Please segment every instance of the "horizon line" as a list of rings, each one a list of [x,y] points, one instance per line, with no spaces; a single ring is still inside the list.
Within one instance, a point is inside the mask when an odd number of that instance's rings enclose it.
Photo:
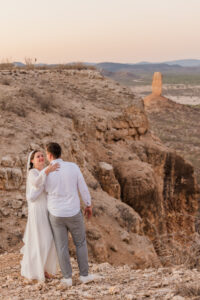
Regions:
[[[132,62],[126,62],[106,60],[102,61],[94,62],[82,61],[76,60],[78,61],[73,61],[60,63],[56,62],[50,62],[46,63],[42,62],[34,63],[32,64],[39,65],[37,64],[52,65],[58,65],[65,64],[84,63],[92,64],[107,63],[124,64],[147,64],[145,63],[154,64],[160,64],[169,62],[180,61],[189,61],[187,60],[194,61],[200,61],[200,58],[185,58],[183,59],[173,59],[169,60],[159,61],[154,62],[146,60],[142,61]],[[17,63],[21,63],[25,65],[27,64],[23,61],[19,60],[15,60],[11,62],[10,63],[12,64]],[[0,64],[5,63],[9,63],[9,62],[10,61],[5,62],[7,61],[2,60],[2,62],[0,62]]]

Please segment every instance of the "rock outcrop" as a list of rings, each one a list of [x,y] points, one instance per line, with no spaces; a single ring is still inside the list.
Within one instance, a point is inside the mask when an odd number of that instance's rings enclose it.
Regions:
[[[152,93],[144,98],[144,103],[145,107],[155,106],[157,102],[157,101],[166,102],[168,99],[162,96],[162,74],[159,72],[155,72],[153,76],[152,85]]]
[[[179,244],[180,251],[182,244],[191,242],[195,233],[195,218],[197,213],[198,207],[197,195],[198,191],[193,169],[189,163],[185,162],[183,158],[179,156],[170,150],[167,151],[164,147],[149,143],[138,142],[133,145],[132,149],[142,160],[133,160],[129,162],[123,162],[116,164],[115,168],[116,172],[116,176],[121,185],[122,193],[121,191],[123,201],[131,206],[142,218],[144,222],[144,231],[155,244],[155,245],[162,244],[162,249],[175,246],[172,244]]]
[[[117,199],[120,199],[121,193],[121,191],[119,183],[116,178],[114,172],[112,165],[109,164],[104,162],[100,162],[99,165],[99,169],[97,166],[97,175],[102,188],[105,191],[111,196]]]
[[[159,72],[155,72],[153,76],[152,87],[152,94],[156,96],[161,96],[162,92],[162,74]]]

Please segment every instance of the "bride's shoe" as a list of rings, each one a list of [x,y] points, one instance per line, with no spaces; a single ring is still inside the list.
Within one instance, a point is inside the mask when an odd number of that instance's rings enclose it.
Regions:
[[[47,279],[51,279],[53,276],[47,272],[45,271],[44,275],[45,273],[45,278]]]

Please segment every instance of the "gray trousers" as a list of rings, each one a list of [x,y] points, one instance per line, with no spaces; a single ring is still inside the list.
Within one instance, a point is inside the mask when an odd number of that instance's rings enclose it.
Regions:
[[[72,277],[72,270],[70,260],[68,245],[68,230],[71,234],[76,248],[76,252],[77,258],[80,274],[80,276],[88,276],[88,252],[87,248],[85,230],[82,213],[80,211],[78,214],[72,217],[58,217],[54,216],[49,213],[49,218],[54,238],[56,248],[60,267],[63,275],[66,279]]]

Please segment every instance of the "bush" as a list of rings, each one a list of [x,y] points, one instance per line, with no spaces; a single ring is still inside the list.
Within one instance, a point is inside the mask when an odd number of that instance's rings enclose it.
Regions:
[[[25,64],[26,65],[19,66],[15,66],[12,62],[11,64],[8,60],[4,62],[0,63],[0,70],[9,70],[14,68],[15,70],[18,69],[22,70],[20,69],[35,70],[33,69],[40,70],[84,70],[96,70],[96,67],[94,66],[85,64],[81,62],[72,63],[68,64],[64,64],[48,65],[36,64],[37,60],[36,58],[34,59],[27,57],[26,56],[24,60]]]
[[[11,83],[11,80],[10,79],[5,77],[6,78],[2,78],[0,81],[0,83],[3,85],[7,85],[8,87]]]
[[[23,95],[27,94],[31,96],[35,101],[35,103],[39,105],[42,111],[49,112],[51,112],[53,107],[54,107],[54,99],[52,95],[53,94],[48,94],[42,95],[37,92],[34,89],[30,88],[32,89],[27,89],[20,92],[24,94]]]
[[[57,69],[64,70],[80,70],[78,71],[83,70],[96,70],[95,66],[89,65],[83,64],[85,63],[78,62],[77,63],[67,64],[61,64],[56,66]]]
[[[34,59],[35,60],[31,59],[33,58],[25,57],[25,60],[26,68],[30,70],[34,69],[35,65],[34,67],[34,63],[38,60]]]
[[[1,110],[14,113],[15,114],[19,116],[20,117],[24,117],[24,119],[27,115],[27,113],[24,107],[20,105],[17,104],[14,99],[10,98],[12,99],[6,98],[8,99],[5,99],[0,102],[0,106]]]
[[[177,284],[176,289],[176,295],[179,295],[183,297],[190,297],[191,300],[191,297],[199,296],[200,296],[200,285],[197,281],[197,283],[187,283],[189,284],[183,283]],[[199,297],[197,298],[200,299]],[[196,297],[195,299],[197,299]]]
[[[13,68],[14,66],[13,62],[12,64],[8,59],[4,60],[0,63],[0,70],[9,70]]]
[[[42,110],[43,111],[47,112],[51,112],[52,110],[53,98],[51,94],[43,96],[41,96],[36,98],[36,101],[40,106]]]

